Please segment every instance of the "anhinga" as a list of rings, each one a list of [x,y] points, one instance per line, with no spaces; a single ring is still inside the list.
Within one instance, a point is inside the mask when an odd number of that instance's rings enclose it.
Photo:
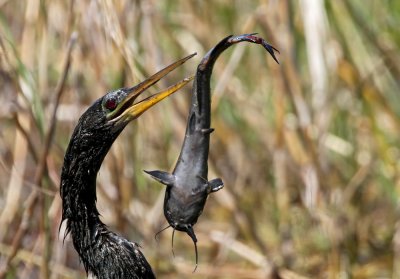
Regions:
[[[171,71],[193,56],[193,54],[170,65],[139,84],[131,88],[123,88],[108,93],[96,101],[83,113],[72,135],[66,152],[62,169],[60,192],[62,200],[62,222],[66,220],[66,233],[70,233],[75,248],[87,272],[92,274],[100,279],[133,278],[155,278],[151,267],[139,249],[138,244],[129,241],[109,230],[105,224],[101,222],[96,205],[96,177],[103,160],[114,141],[130,121],[138,117],[145,111],[163,99],[175,92],[189,82],[193,78],[187,78],[163,91],[147,98],[140,102],[134,103],[135,99],[143,92],[162,78]]]

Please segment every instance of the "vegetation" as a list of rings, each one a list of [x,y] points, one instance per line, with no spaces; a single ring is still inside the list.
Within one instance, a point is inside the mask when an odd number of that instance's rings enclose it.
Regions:
[[[213,73],[213,126],[215,130],[211,137],[210,178],[222,177],[226,187],[210,198],[196,226],[199,249],[199,267],[193,275],[194,253],[192,241],[185,233],[175,233],[174,258],[171,251],[171,230],[164,231],[156,242],[153,235],[167,225],[162,212],[164,188],[142,173],[143,169],[169,169],[174,166],[183,140],[190,97],[190,86],[158,105],[128,127],[112,147],[98,176],[98,206],[104,222],[130,240],[138,242],[159,278],[269,278],[278,273],[282,278],[396,278],[400,275],[400,222],[399,217],[400,177],[400,32],[400,1],[335,0],[229,1],[149,1],[103,0],[94,1],[0,0],[0,278],[82,278],[86,275],[69,238],[63,244],[64,226],[59,230],[61,207],[59,192],[60,170],[68,141],[80,114],[96,99],[109,90],[134,84],[166,65],[193,52],[199,54],[158,85],[162,88],[194,73],[197,64],[206,51],[227,35],[256,32],[280,50],[280,66],[276,64],[260,46],[245,44],[235,46],[218,60]]]

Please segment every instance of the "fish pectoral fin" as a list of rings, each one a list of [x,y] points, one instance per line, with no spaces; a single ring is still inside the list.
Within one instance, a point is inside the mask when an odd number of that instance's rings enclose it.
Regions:
[[[153,179],[154,179],[165,185],[171,186],[173,185],[175,181],[175,177],[174,175],[167,172],[158,170],[152,171],[148,171],[144,170],[147,174],[151,175]]]
[[[210,180],[208,183],[211,189],[211,192],[216,192],[223,188],[224,186],[223,182],[220,178],[217,178]]]

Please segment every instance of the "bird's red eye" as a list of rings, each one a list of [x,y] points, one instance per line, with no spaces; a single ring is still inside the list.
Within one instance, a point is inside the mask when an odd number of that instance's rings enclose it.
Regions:
[[[112,98],[111,98],[107,100],[105,104],[105,107],[110,110],[114,110],[117,106],[117,103],[116,99]]]

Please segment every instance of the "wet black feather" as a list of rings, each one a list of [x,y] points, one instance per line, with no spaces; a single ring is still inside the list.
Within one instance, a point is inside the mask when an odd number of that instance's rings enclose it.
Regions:
[[[63,204],[62,221],[66,221],[66,234],[71,233],[73,244],[87,272],[92,274],[100,279],[122,279],[155,278],[151,267],[139,249],[138,245],[129,241],[109,230],[106,225],[101,222],[96,205],[96,177],[103,160],[114,141],[125,127],[127,123],[119,123],[109,124],[106,120],[106,113],[102,106],[102,98],[100,98],[82,115],[71,137],[65,156],[62,170],[60,191]]]

